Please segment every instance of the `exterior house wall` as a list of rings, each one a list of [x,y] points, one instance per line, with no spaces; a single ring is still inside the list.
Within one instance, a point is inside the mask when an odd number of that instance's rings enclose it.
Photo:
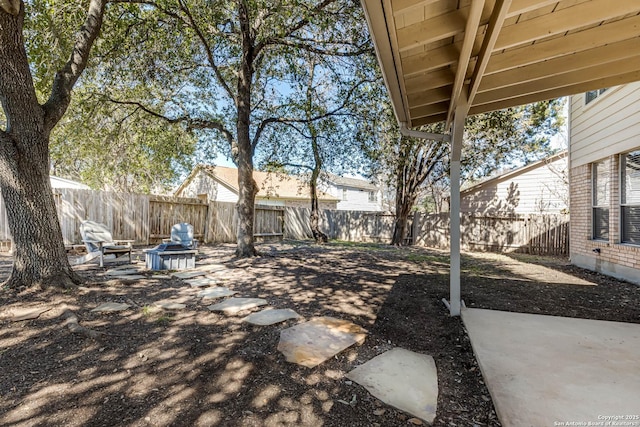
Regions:
[[[369,190],[350,187],[330,183],[324,185],[322,190],[341,200],[337,201],[337,210],[345,210],[364,211],[377,212],[382,210],[381,203],[381,192],[376,189],[376,202],[369,201]],[[344,190],[346,190],[346,199],[344,198],[345,194]]]
[[[181,197],[187,197],[196,198],[205,193],[210,201],[237,203],[238,199],[237,193],[211,177],[207,172],[200,169],[191,180],[176,196]],[[299,207],[310,208],[310,200],[296,199],[290,199],[274,197],[260,197],[259,195],[256,199],[256,205],[292,207]],[[320,200],[320,209],[335,210],[337,201]]]
[[[310,200],[292,199],[258,198],[256,200],[256,204],[261,205],[275,206],[279,206],[297,208],[310,208]],[[325,201],[319,200],[319,208],[322,210],[336,210],[336,201]]]
[[[540,166],[503,180],[498,178],[479,185],[478,189],[467,194],[463,193],[461,200],[461,213],[475,213],[485,215],[540,214],[553,213],[563,213],[567,210],[568,192],[566,179],[567,161],[566,157]]]
[[[640,82],[611,88],[600,95],[593,101],[586,105],[584,94],[571,96],[571,112],[570,129],[571,151],[570,157],[572,168],[597,161],[611,155],[627,152],[637,148],[640,144]]]
[[[620,154],[640,149],[640,82],[609,89],[585,106],[585,94],[571,96],[570,109],[570,212],[571,216],[570,235],[570,252],[571,262],[575,265],[640,284],[640,246],[621,243],[620,228]],[[592,226],[592,168],[593,162],[609,159],[609,172],[611,177],[609,191],[609,240],[594,240]]]

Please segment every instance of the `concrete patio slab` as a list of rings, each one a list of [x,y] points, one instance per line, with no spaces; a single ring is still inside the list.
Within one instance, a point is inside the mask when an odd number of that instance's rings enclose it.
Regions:
[[[633,324],[475,309],[466,309],[461,314],[485,380],[494,402],[499,419],[504,427],[516,426],[619,425],[606,422],[633,422],[640,427],[640,420],[606,418],[618,416],[640,416],[640,324]]]
[[[235,295],[237,292],[229,289],[225,287],[215,287],[211,288],[205,289],[198,293],[198,297],[203,297],[203,299],[212,299],[225,297]]]
[[[319,317],[281,331],[279,343],[277,349],[285,355],[287,361],[311,368],[318,365],[349,347],[355,344],[363,344],[367,331],[354,323],[331,317]]]
[[[233,297],[226,300],[220,303],[212,305],[207,308],[211,311],[222,311],[228,314],[234,314],[240,311],[249,309],[268,304],[266,300],[258,298],[237,298]]]
[[[347,378],[356,382],[366,388],[372,395],[386,403],[419,418],[428,423],[432,423],[436,415],[438,392],[438,386],[437,371],[434,359],[430,356],[399,348],[395,348],[375,357],[347,374]]]
[[[290,309],[267,309],[256,313],[252,313],[252,314],[243,319],[243,321],[253,324],[263,326],[271,325],[282,322],[291,319],[301,318],[294,310]]]

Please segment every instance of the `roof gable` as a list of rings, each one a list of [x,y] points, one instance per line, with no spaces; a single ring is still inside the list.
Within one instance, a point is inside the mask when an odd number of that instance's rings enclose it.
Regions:
[[[339,176],[328,172],[324,172],[323,175],[324,180],[337,186],[342,186],[361,189],[372,191],[376,191],[378,190],[377,186],[367,181],[361,179],[346,177]]]
[[[280,173],[258,171],[254,170],[253,177],[258,187],[257,198],[266,199],[272,198],[277,199],[299,199],[310,200],[308,184],[293,176]],[[198,164],[194,169],[187,179],[181,184],[175,192],[177,194],[195,177],[198,171],[201,171],[220,183],[237,194],[239,193],[238,182],[238,169],[220,166]],[[318,191],[318,197],[320,200],[333,201],[338,199],[322,191]]]
[[[493,177],[491,177],[472,186],[462,191],[461,192],[461,197],[464,197],[491,186],[509,180],[538,168],[548,165],[556,161],[567,157],[567,149],[556,154],[521,167],[505,172]]]

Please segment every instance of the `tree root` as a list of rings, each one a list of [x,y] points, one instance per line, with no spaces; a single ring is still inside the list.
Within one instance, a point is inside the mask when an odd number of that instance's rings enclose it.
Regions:
[[[47,277],[32,277],[22,272],[15,270],[15,266],[9,278],[1,286],[8,289],[22,289],[36,286],[45,289],[51,288],[56,289],[63,289],[67,290],[72,289],[76,289],[83,281],[78,274],[71,270],[66,272],[62,271]]]
[[[313,234],[314,238],[316,244],[321,244],[328,243],[328,236],[324,233],[321,231],[317,230],[313,230]]]
[[[77,315],[70,310],[66,309],[62,315],[65,320],[64,325],[66,325],[72,333],[76,333],[87,337],[96,340],[102,337],[104,333],[87,328],[80,325]]]

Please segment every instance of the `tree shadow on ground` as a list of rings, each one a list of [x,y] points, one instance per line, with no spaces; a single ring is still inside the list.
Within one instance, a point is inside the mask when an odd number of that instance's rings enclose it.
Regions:
[[[139,281],[109,280],[97,266],[80,271],[88,283],[74,294],[30,291],[17,295],[2,291],[2,312],[22,305],[50,307],[40,318],[19,323],[0,318],[0,424],[13,426],[84,425],[167,426],[171,425],[268,426],[285,425],[308,426],[394,426],[406,424],[408,416],[384,405],[358,385],[345,380],[347,371],[396,346],[433,355],[442,374],[440,404],[436,425],[469,425],[469,420],[498,425],[460,319],[450,318],[440,300],[448,295],[448,254],[419,248],[397,248],[381,245],[346,247],[342,245],[311,246],[297,243],[265,246],[263,256],[248,260],[233,258],[233,245],[203,247],[199,265],[220,264],[224,272],[215,276],[240,296],[265,298],[272,308],[293,308],[304,318],[270,326],[254,326],[241,321],[250,311],[231,316],[210,312],[206,307],[213,302],[194,297],[198,293],[182,280],[158,278],[146,272],[147,278]],[[593,288],[615,293],[620,287],[545,285],[518,274],[497,261],[463,257],[463,296],[468,305],[517,311],[514,300],[530,306],[533,298],[544,314],[564,296],[569,307],[577,289],[591,296],[594,308],[611,297],[609,308],[628,300],[629,313],[637,317],[638,293],[621,294],[617,297],[588,294]],[[370,331],[363,345],[351,348],[311,370],[285,361],[277,349],[280,330],[317,316],[331,316],[355,322]],[[61,316],[65,306],[77,314],[82,325],[106,334],[97,341],[70,332]],[[105,314],[91,312],[100,302],[124,302],[132,306],[126,312]],[[184,302],[187,309],[173,312],[152,309],[154,302],[167,299]],[[8,272],[9,258],[0,259],[0,271]]]

